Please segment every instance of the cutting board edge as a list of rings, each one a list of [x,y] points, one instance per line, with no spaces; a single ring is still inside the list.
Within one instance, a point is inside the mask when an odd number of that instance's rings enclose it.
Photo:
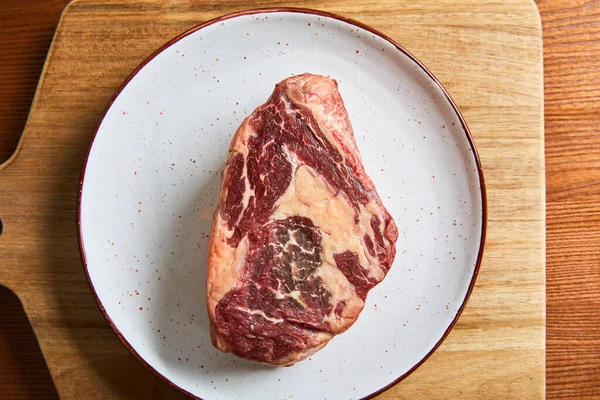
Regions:
[[[2,183],[2,171],[8,169],[12,165],[19,155],[29,134],[30,129],[29,125],[32,114],[35,112],[39,99],[39,93],[44,83],[49,65],[55,49],[57,34],[58,36],[64,18],[68,11],[74,4],[79,2],[81,0],[71,0],[62,11],[53,34],[47,54],[39,77],[31,104],[24,126],[23,130],[13,154],[7,160],[0,164],[0,186]]]
[[[72,6],[82,1],[80,0],[72,0],[65,8],[62,12],[58,23],[37,85],[32,104],[23,132],[23,134],[13,155],[7,161],[0,165],[0,186],[3,182],[2,171],[10,168],[18,157],[22,150],[31,133],[30,118],[37,108],[39,99],[39,92],[43,88],[47,74],[47,69],[54,55],[56,39],[59,34],[65,17]],[[545,255],[546,251],[545,230],[546,230],[545,221],[545,188],[546,184],[545,175],[544,150],[544,137],[545,133],[544,128],[543,99],[543,82],[541,88],[542,108],[540,128],[541,134],[541,168],[540,177],[542,189],[541,201],[542,199],[543,242],[541,266],[545,274],[546,268]],[[539,21],[539,37],[541,43],[541,20],[539,16],[539,12],[533,0],[523,0],[534,5]],[[18,295],[19,296],[18,288],[14,288],[10,285],[6,285]],[[21,299],[23,305],[26,310],[30,307]],[[542,368],[546,369],[545,361],[544,356]],[[545,374],[543,374],[543,384],[545,389]],[[543,78],[543,62],[541,65],[541,73]],[[546,321],[545,307],[543,317]],[[543,51],[541,44],[539,49]],[[544,303],[546,297],[544,293]],[[544,355],[546,353],[544,345]],[[544,325],[544,334],[546,329]],[[545,342],[545,333],[544,335],[544,344]],[[54,372],[52,375],[54,380]]]

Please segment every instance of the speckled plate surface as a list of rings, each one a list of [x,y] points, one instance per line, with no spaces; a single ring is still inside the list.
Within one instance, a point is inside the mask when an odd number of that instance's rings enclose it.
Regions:
[[[204,399],[354,399],[372,396],[402,379],[424,361],[448,333],[465,304],[474,283],[481,258],[485,231],[485,193],[480,165],[468,129],[446,92],[427,70],[391,40],[361,24],[316,11],[280,9],[245,12],[223,17],[186,32],[149,57],[126,81],[104,113],[90,148],[82,177],[79,209],[80,243],[88,280],[103,312],[125,345],[150,369],[187,394]],[[306,71],[336,78],[354,128],[364,164],[400,231],[396,260],[386,279],[370,292],[364,312],[353,327],[308,360],[287,369],[257,365],[215,350],[210,343],[205,297],[205,279],[208,238],[218,194],[220,171],[230,140],[243,118],[266,100],[278,81]]]

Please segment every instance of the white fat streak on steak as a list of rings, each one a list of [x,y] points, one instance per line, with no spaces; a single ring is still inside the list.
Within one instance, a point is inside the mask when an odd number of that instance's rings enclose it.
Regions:
[[[384,207],[363,167],[349,120],[335,81],[318,75],[304,74],[281,81],[268,101],[245,120],[234,137],[223,173],[220,201],[215,216],[209,249],[207,300],[213,343],[218,348],[255,361],[278,365],[289,365],[305,358],[321,348],[333,337],[352,325],[363,308],[367,292],[384,278],[395,257],[396,225]]]

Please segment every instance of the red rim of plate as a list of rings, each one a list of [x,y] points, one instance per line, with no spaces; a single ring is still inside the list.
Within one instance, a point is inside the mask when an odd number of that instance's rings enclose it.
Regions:
[[[333,19],[358,27],[371,33],[388,42],[422,69],[439,87],[457,115],[468,141],[474,156],[479,177],[482,205],[482,224],[479,250],[475,267],[466,295],[454,318],[440,339],[422,359],[406,372],[387,385],[364,397],[360,400],[371,399],[397,384],[423,364],[442,343],[455,325],[463,311],[473,290],[479,271],[483,255],[487,226],[487,199],[483,172],[481,162],[470,131],[463,117],[455,103],[447,91],[435,76],[418,60],[404,48],[386,35],[360,22],[332,13],[312,9],[284,7],[254,9],[236,12],[216,18],[194,27],[170,40],[155,51],[136,67],[118,88],[104,110],[98,122],[88,148],[80,178],[77,209],[78,236],[80,251],[85,273],[93,295],[102,313],[125,347],[149,370],[165,382],[193,399],[202,400],[201,398],[180,387],[159,372],[140,356],[116,326],[106,311],[97,294],[89,274],[81,227],[81,208],[82,192],[87,164],[92,146],[104,118],[117,98],[130,81],[136,76],[138,72],[159,54],[180,40],[206,27],[230,19],[250,15],[268,13],[295,13],[316,15]]]

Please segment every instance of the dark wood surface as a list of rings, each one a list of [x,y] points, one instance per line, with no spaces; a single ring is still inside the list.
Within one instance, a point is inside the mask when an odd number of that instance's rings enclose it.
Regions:
[[[600,398],[600,206],[597,201],[600,193],[600,34],[600,2],[576,0],[538,0],[544,31],[547,198],[547,395],[548,399],[569,398]],[[12,154],[23,126],[55,27],[67,0],[23,0],[18,2],[0,1],[0,145],[0,163]],[[8,290],[0,290],[0,399],[52,398],[56,396],[26,319],[13,295]]]
[[[543,20],[545,85],[545,125],[547,196],[547,393],[549,399],[570,398],[600,398],[600,22],[600,2],[575,0],[539,0],[538,4]]]
[[[49,374],[40,349],[26,315],[18,298],[7,288],[0,286],[0,399],[46,399],[51,400],[59,398]]]

